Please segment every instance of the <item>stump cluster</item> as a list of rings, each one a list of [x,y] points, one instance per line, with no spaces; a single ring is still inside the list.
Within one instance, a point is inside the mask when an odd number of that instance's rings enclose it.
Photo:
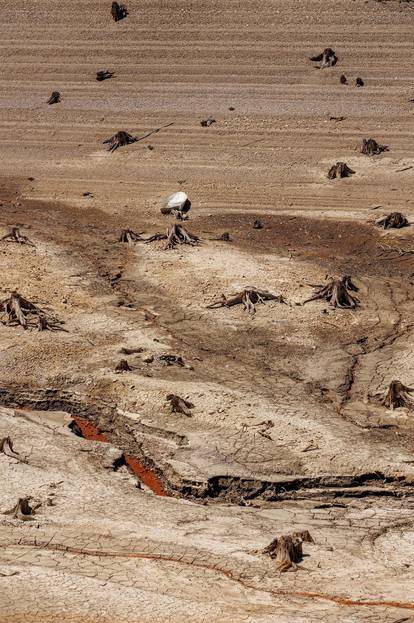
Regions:
[[[119,148],[119,147],[126,146],[133,143],[137,141],[137,137],[132,136],[132,135],[125,131],[120,131],[108,139],[107,138],[102,144],[108,144],[108,151],[113,152]]]
[[[328,173],[328,178],[331,179],[350,177],[352,175],[356,172],[350,168],[346,163],[342,162],[338,162],[333,165],[330,169]]]
[[[414,388],[410,388],[404,385],[401,381],[397,380],[393,380],[390,384],[386,394],[382,401],[384,406],[393,410],[400,407],[404,407],[413,408],[414,404],[414,398],[410,395],[414,392]]]
[[[310,58],[311,61],[315,61],[317,62],[321,61],[319,68],[322,69],[326,67],[332,67],[337,64],[338,59],[334,51],[330,48],[325,48],[323,52]]]
[[[408,219],[400,212],[394,212],[376,221],[376,224],[384,229],[388,229],[395,228],[397,229],[405,227],[409,225]]]
[[[177,413],[186,415],[187,417],[191,417],[192,415],[191,409],[194,409],[194,404],[183,398],[177,395],[173,394],[167,394],[166,399],[169,403],[170,413]]]
[[[221,298],[208,305],[207,308],[211,309],[223,307],[230,307],[238,304],[242,304],[247,312],[253,314],[257,311],[255,305],[258,303],[263,303],[267,300],[274,300],[280,303],[286,303],[282,295],[275,295],[265,290],[261,290],[254,287],[248,287],[240,292],[226,297],[223,293]]]
[[[63,323],[25,298],[15,291],[11,293],[10,297],[0,302],[0,320],[3,324],[12,325],[20,325],[25,329],[37,326],[38,330],[63,330],[61,326]]]
[[[332,280],[325,286],[320,285],[314,286],[318,289],[309,299],[305,300],[303,304],[316,300],[323,299],[327,301],[329,305],[335,308],[350,309],[354,309],[359,305],[359,301],[356,297],[351,295],[349,291],[357,292],[358,288],[353,283],[350,276],[346,275],[340,279]]]
[[[388,151],[388,146],[383,145],[379,144],[375,139],[370,138],[368,139],[363,139],[363,145],[362,143],[361,153],[369,156],[378,155],[385,151]]]
[[[276,567],[281,573],[290,570],[296,571],[303,557],[303,550],[302,545],[304,542],[315,543],[308,530],[297,532],[295,532],[290,535],[276,537],[267,547],[263,549],[261,553],[268,554],[271,558],[276,560]]]
[[[124,4],[119,4],[119,3],[115,1],[113,2],[112,3],[111,10],[111,14],[114,21],[116,22],[121,20],[128,16],[128,11]]]

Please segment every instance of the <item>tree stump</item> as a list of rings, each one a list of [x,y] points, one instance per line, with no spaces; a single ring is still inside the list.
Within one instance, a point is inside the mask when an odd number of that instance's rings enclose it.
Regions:
[[[192,415],[191,409],[194,409],[194,404],[183,398],[177,395],[173,394],[168,394],[165,399],[169,402],[170,412],[173,413],[180,413],[185,415],[190,418]]]
[[[367,139],[363,139],[363,145],[362,143],[361,153],[369,156],[378,155],[385,151],[388,151],[388,146],[378,144],[374,139],[371,138]]]
[[[3,512],[6,515],[10,515],[14,518],[23,521],[28,521],[33,520],[33,516],[35,513],[35,509],[30,506],[29,501],[32,497],[26,497],[22,498],[19,498],[18,501],[14,507],[8,511]]]
[[[96,80],[99,81],[103,81],[112,78],[114,74],[115,73],[108,70],[101,70],[96,73]]]
[[[21,234],[18,227],[12,227],[10,232],[4,236],[0,238],[0,241],[12,242],[20,244],[24,244],[35,247],[35,246],[25,235]]]
[[[328,173],[328,178],[331,179],[350,177],[352,175],[356,172],[350,168],[346,163],[342,162],[338,162],[331,167]]]
[[[167,233],[167,240],[166,249],[173,249],[177,246],[183,244],[187,244],[193,246],[199,244],[200,240],[196,235],[192,234],[185,229],[183,225],[175,224],[168,228]]]
[[[260,219],[256,219],[253,224],[253,229],[263,229],[263,224],[261,220]]]
[[[390,384],[386,394],[382,402],[384,406],[393,410],[396,408],[403,407],[413,408],[414,404],[414,399],[410,394],[414,392],[414,388],[410,388],[404,385],[401,381],[397,380],[393,380]]]
[[[330,48],[327,48],[323,50],[323,52],[310,58],[311,61],[321,61],[319,68],[322,69],[326,67],[332,67],[337,64],[338,59],[334,51]]]
[[[223,293],[221,298],[211,303],[207,308],[211,309],[223,307],[230,307],[239,304],[243,304],[245,310],[250,314],[254,314],[256,311],[255,305],[258,303],[263,303],[267,300],[274,300],[280,303],[286,303],[282,295],[275,295],[267,291],[252,287],[248,287],[240,292],[226,297]]]
[[[117,365],[116,364],[115,371],[116,373],[120,373],[130,371],[132,371],[132,369],[129,365],[127,360],[125,359],[121,359]]]
[[[41,309],[15,291],[11,293],[10,297],[0,302],[0,309],[3,313],[0,312],[0,317],[6,315],[7,321],[0,320],[4,324],[13,325],[17,324],[26,329],[30,326],[38,326],[39,329],[60,330],[64,330],[61,326],[63,323]]]
[[[309,532],[306,529],[305,531],[295,532],[290,535],[276,537],[267,547],[263,549],[261,553],[269,555],[272,559],[276,559],[276,568],[281,572],[285,572],[289,570],[297,570],[299,561],[301,562],[303,555],[303,550],[302,546],[303,542],[315,543]]]
[[[59,92],[57,91],[53,91],[51,95],[47,101],[48,104],[51,105],[61,102],[61,96]]]
[[[343,73],[340,77],[340,83],[343,85],[347,84],[347,79],[345,75]]]
[[[120,131],[108,139],[104,140],[102,144],[108,144],[108,151],[113,152],[119,148],[119,147],[126,146],[133,143],[137,141],[137,137],[134,137],[125,131]]]
[[[113,2],[112,3],[111,10],[111,14],[114,21],[116,22],[121,20],[128,16],[128,11],[124,4],[119,4],[119,3],[115,1]]]
[[[317,289],[313,296],[303,302],[303,305],[311,301],[322,299],[326,300],[332,308],[355,309],[359,304],[359,300],[348,292],[350,291],[357,292],[358,288],[353,283],[350,276],[346,275],[340,279],[330,281],[327,285],[323,286],[321,285],[315,286]]]
[[[376,224],[384,229],[396,228],[397,229],[405,227],[409,225],[408,219],[400,212],[394,212],[376,221]]]
[[[362,79],[363,78],[357,77],[356,80],[356,87],[363,87],[365,83],[364,82]]]

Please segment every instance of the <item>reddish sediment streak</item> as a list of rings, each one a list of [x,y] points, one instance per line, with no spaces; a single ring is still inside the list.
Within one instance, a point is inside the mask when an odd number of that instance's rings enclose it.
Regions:
[[[161,483],[153,471],[146,467],[139,461],[135,458],[124,453],[125,461],[126,463],[133,473],[154,493],[159,496],[166,496],[167,494]],[[79,427],[84,438],[88,440],[97,441],[108,443],[109,441],[105,435],[99,432],[96,426],[89,421],[74,415],[73,419]]]

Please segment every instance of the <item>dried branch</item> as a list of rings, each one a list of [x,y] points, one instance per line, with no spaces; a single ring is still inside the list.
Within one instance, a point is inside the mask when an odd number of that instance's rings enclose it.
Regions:
[[[31,507],[29,503],[30,497],[25,497],[23,498],[19,498],[17,503],[13,508],[9,510],[4,512],[5,515],[12,515],[13,517],[22,521],[28,521],[33,520],[33,516],[35,513],[35,508]]]
[[[10,297],[0,302],[0,320],[4,324],[13,325],[17,324],[26,329],[30,326],[38,326],[39,330],[64,330],[61,326],[63,323],[52,316],[23,297],[15,291],[11,293]],[[6,321],[1,320],[3,316],[8,316]]]
[[[389,150],[388,146],[378,144],[374,139],[371,138],[367,139],[363,139],[363,145],[362,143],[361,153],[369,156],[378,155],[385,151]]]
[[[114,74],[115,73],[108,70],[101,70],[96,73],[96,80],[99,81],[103,81],[112,78]]]
[[[277,537],[265,548],[260,552],[269,555],[272,559],[276,559],[276,567],[279,571],[284,572],[291,570],[295,571],[298,567],[298,563],[303,559],[303,551],[302,546],[303,542],[314,543],[313,539],[308,530],[295,532],[290,535]]]
[[[113,152],[122,146],[126,146],[133,143],[137,141],[137,137],[134,137],[125,131],[119,131],[114,135],[104,141],[103,140],[103,144],[109,144],[108,151]]]
[[[53,91],[51,95],[47,101],[48,104],[51,105],[61,102],[61,94],[57,91]]]
[[[303,305],[311,301],[322,299],[326,300],[331,306],[336,308],[353,309],[357,307],[359,303],[358,299],[350,294],[349,291],[357,292],[358,288],[353,283],[350,276],[346,275],[340,279],[331,281],[325,286],[320,285],[316,286],[317,290],[313,296],[303,302]]]
[[[181,413],[189,417],[193,416],[190,410],[194,408],[194,404],[179,396],[174,394],[168,394],[165,399],[170,403],[169,407],[171,413]]]
[[[414,404],[414,398],[410,394],[414,392],[414,388],[410,388],[404,385],[398,380],[393,380],[390,384],[386,394],[382,401],[383,405],[392,410],[396,408],[403,407],[413,408]]]
[[[321,54],[309,58],[312,61],[321,61],[321,65],[318,67],[321,69],[334,66],[337,63],[338,59],[334,51],[330,48],[325,48]]]
[[[116,22],[121,20],[128,16],[128,11],[124,4],[119,4],[118,2],[114,1],[113,3],[112,1],[111,14],[112,16],[114,21]]]
[[[408,219],[400,212],[394,212],[376,221],[376,224],[384,229],[397,228],[397,229],[405,227],[409,225]]]
[[[35,246],[25,235],[21,234],[18,227],[12,227],[10,232],[4,236],[0,238],[0,241],[12,242],[20,244],[24,244],[29,245],[35,247]]]
[[[267,291],[252,287],[248,287],[240,292],[226,297],[223,293],[221,299],[212,302],[207,308],[211,309],[223,307],[230,307],[239,304],[243,304],[245,310],[253,314],[256,312],[255,304],[259,303],[263,303],[267,300],[274,300],[280,303],[286,303],[282,295],[275,295]]]
[[[350,168],[346,163],[342,162],[338,162],[331,167],[328,173],[328,178],[331,179],[350,177],[352,175],[356,172]]]
[[[166,249],[174,249],[177,245],[186,244],[193,246],[197,245],[200,241],[199,237],[189,232],[185,229],[183,225],[175,224],[168,228],[167,233],[167,240]]]

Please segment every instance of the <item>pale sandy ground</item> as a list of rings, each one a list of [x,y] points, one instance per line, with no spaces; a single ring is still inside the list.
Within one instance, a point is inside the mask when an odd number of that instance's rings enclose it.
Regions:
[[[414,465],[412,413],[386,410],[375,399],[394,377],[414,386],[412,299],[414,264],[409,253],[397,258],[397,250],[414,250],[411,228],[384,234],[373,227],[372,219],[398,209],[413,221],[414,162],[412,85],[414,74],[412,35],[414,8],[408,3],[291,1],[129,2],[130,16],[116,25],[110,18],[108,2],[2,0],[0,11],[1,232],[18,223],[37,247],[0,244],[1,296],[13,289],[51,309],[66,323],[67,333],[36,332],[0,327],[0,437],[10,435],[28,464],[0,455],[0,512],[8,509],[24,494],[43,502],[32,522],[0,518],[0,622],[194,622],[409,621],[414,605],[412,566],[414,535],[412,522]],[[158,212],[162,196],[182,188],[194,202],[187,228],[203,238],[200,247],[165,251],[162,243],[129,247],[116,242],[122,227],[153,234],[170,223]],[[302,571],[280,575],[271,560],[256,552],[276,535],[309,528],[316,544],[306,546]],[[358,311],[327,310],[323,303],[298,306],[327,275],[350,273],[360,288]],[[288,305],[267,302],[252,319],[240,308],[209,310],[205,306],[222,293],[234,292],[250,284],[284,295]],[[153,466],[171,496],[158,498],[124,468],[112,471],[119,448]],[[82,440],[70,433],[67,424],[80,404],[108,436],[110,444]],[[140,137],[168,123],[174,124],[110,155],[101,142],[122,128]],[[195,405],[192,418],[169,414],[165,398],[170,391],[186,397]],[[307,58],[330,45],[340,57],[337,67],[320,71]],[[144,361],[149,355],[168,352],[181,355],[190,368],[162,367]],[[372,160],[358,153],[362,138],[371,136],[391,149]],[[326,170],[342,159],[357,172],[352,178],[330,182]],[[113,371],[124,347],[141,347],[144,352],[126,357],[134,371],[119,376]],[[94,79],[97,69],[114,69],[116,77],[100,84]],[[62,104],[44,104],[53,89],[62,92]],[[209,240],[225,231],[232,233],[232,244]],[[217,497],[195,498],[215,484]],[[218,121],[207,129],[199,123],[210,114]],[[266,228],[253,231],[252,222],[260,216]],[[366,81],[364,89],[353,86],[358,75]],[[339,85],[341,72],[348,76],[349,86]]]

